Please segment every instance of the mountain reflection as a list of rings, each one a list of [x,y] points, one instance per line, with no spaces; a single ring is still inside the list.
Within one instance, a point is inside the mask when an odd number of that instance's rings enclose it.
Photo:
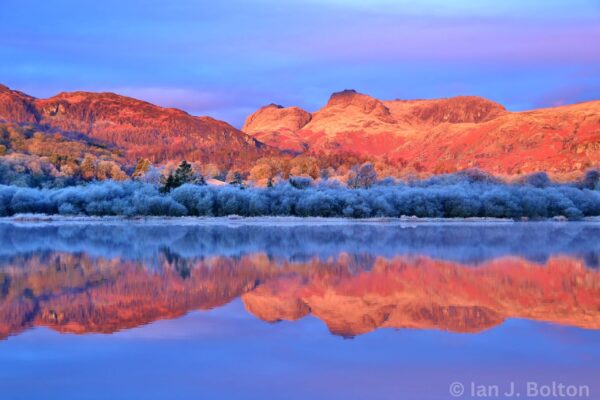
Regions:
[[[163,253],[160,270],[146,268],[143,263],[108,259],[92,259],[88,256],[53,253],[26,257],[15,257],[0,273],[2,292],[0,307],[0,335],[5,336],[33,326],[45,325],[62,332],[112,332],[164,318],[174,318],[192,310],[218,307],[240,296],[249,312],[264,321],[295,320],[311,313],[325,323],[334,334],[349,336],[365,333],[380,327],[436,328],[460,332],[475,332],[494,326],[510,316],[591,328],[600,328],[600,276],[597,271],[588,269],[578,259],[555,257],[542,266],[517,258],[500,258],[475,268],[425,257],[376,258],[370,270],[363,270],[363,258],[342,254],[336,260],[322,261],[315,259],[306,263],[275,263],[263,254],[240,257],[216,257],[203,260],[184,260]]]

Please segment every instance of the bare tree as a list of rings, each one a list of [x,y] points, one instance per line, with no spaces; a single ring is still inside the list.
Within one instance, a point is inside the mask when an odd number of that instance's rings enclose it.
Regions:
[[[354,189],[361,188],[369,188],[377,182],[377,174],[372,163],[368,162],[361,165],[355,165],[350,171],[347,183],[349,187]]]

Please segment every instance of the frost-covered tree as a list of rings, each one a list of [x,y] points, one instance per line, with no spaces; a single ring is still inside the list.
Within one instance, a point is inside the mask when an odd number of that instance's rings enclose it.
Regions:
[[[588,171],[587,171],[581,182],[581,187],[592,190],[596,190],[600,189],[600,171],[593,169]]]
[[[202,216],[221,216],[233,214],[245,216],[276,215],[366,218],[411,216],[435,218],[493,217],[518,219],[526,217],[535,219],[562,216],[573,219],[600,215],[600,191],[584,187],[580,182],[567,184],[554,183],[542,188],[522,183],[510,184],[456,174],[408,183],[398,182],[364,188],[349,189],[335,180],[322,181],[315,183],[305,177],[282,181],[269,188],[250,187],[244,191],[230,185],[218,186],[183,184],[168,192],[161,193],[158,187],[138,181],[115,182],[110,180],[71,187],[38,189],[0,185],[0,216],[9,216],[18,213],[59,213],[69,215],[121,215],[125,216],[144,215],[171,216],[187,215]],[[9,170],[0,161],[0,180],[7,174],[18,174],[13,170]],[[170,174],[171,179],[175,179],[175,174]],[[11,179],[22,175],[11,175]]]
[[[148,184],[152,185],[157,186],[161,184],[161,180],[163,177],[163,172],[162,168],[154,167],[156,166],[151,166],[139,179],[139,181]]]
[[[359,188],[369,188],[377,182],[377,174],[373,165],[369,162],[368,162],[359,166],[359,165],[354,166],[350,171],[347,183],[349,187],[356,189]]]

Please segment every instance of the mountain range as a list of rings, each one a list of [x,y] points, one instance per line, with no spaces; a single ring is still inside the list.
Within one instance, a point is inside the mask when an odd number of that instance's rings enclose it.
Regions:
[[[382,101],[352,90],[346,90],[332,95],[327,104],[315,113],[310,113],[297,107],[283,107],[273,104],[262,108],[247,118],[242,130],[260,141],[283,150],[314,153],[352,152],[367,156],[384,157],[403,167],[428,174],[451,172],[472,168],[478,168],[498,175],[515,175],[543,171],[556,175],[571,173],[598,166],[600,162],[600,100],[565,106],[521,112],[508,112],[502,105],[480,97],[466,96],[432,100],[402,100]]]
[[[278,262],[263,252],[241,256],[188,259],[166,252],[151,266],[138,261],[115,258],[97,258],[78,253],[48,252],[42,255],[30,254],[6,259],[0,271],[0,283],[4,289],[0,298],[0,340],[35,326],[46,326],[60,332],[84,333],[95,332],[109,333],[146,324],[156,320],[180,317],[193,310],[207,310],[223,306],[240,296],[247,311],[266,322],[293,321],[311,315],[323,321],[333,334],[349,338],[381,328],[439,329],[455,332],[478,332],[498,325],[510,318],[520,318],[592,329],[600,329],[599,274],[576,258],[554,256],[541,265],[518,257],[503,257],[474,266],[420,256],[402,256],[389,259],[377,257],[368,271],[364,269],[364,258],[342,254],[324,261],[313,259],[302,262]]]
[[[258,158],[282,155],[357,155],[366,159],[379,159],[395,165],[399,170],[426,175],[476,168],[498,175],[519,175],[543,170],[554,176],[575,174],[600,165],[600,100],[569,105],[512,113],[498,103],[479,97],[467,96],[430,100],[396,100],[384,101],[350,90],[334,93],[324,107],[315,112],[272,104],[260,109],[248,117],[241,130],[225,122],[206,116],[194,116],[177,109],[160,107],[140,100],[111,93],[74,92],[64,93],[45,99],[38,99],[0,84],[0,122],[32,126],[46,133],[59,133],[70,138],[91,140],[122,152],[125,160],[132,164],[142,157],[156,163],[186,159],[227,167],[249,168]]]

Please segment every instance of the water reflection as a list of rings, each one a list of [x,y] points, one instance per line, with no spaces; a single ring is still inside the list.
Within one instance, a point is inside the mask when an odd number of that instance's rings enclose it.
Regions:
[[[554,254],[565,254],[584,259],[588,266],[595,267],[599,265],[600,255],[600,223],[557,223],[553,222],[519,223],[396,223],[368,224],[364,223],[344,224],[334,222],[318,225],[280,224],[254,224],[243,222],[204,221],[189,224],[161,221],[119,223],[19,224],[0,223],[0,257],[42,251],[84,252],[90,255],[108,258],[117,257],[136,260],[152,260],[164,247],[183,257],[218,256],[237,256],[259,252],[289,260],[308,260],[315,257],[326,258],[344,252],[392,257],[403,254],[427,255],[434,258],[457,261],[463,263],[475,263],[502,256],[516,256],[542,263]]]
[[[159,319],[174,318],[193,310],[204,310],[222,306],[239,297],[249,313],[264,321],[296,320],[310,314],[321,320],[333,334],[349,337],[384,328],[442,329],[457,332],[480,332],[513,317],[595,329],[600,328],[600,275],[596,267],[599,253],[600,226],[591,223],[477,224],[414,224],[301,226],[225,225],[161,225],[157,223],[123,224],[5,224],[0,225],[0,337],[6,337],[36,326],[47,326],[57,331],[78,333],[99,332],[108,333],[145,324]]]

